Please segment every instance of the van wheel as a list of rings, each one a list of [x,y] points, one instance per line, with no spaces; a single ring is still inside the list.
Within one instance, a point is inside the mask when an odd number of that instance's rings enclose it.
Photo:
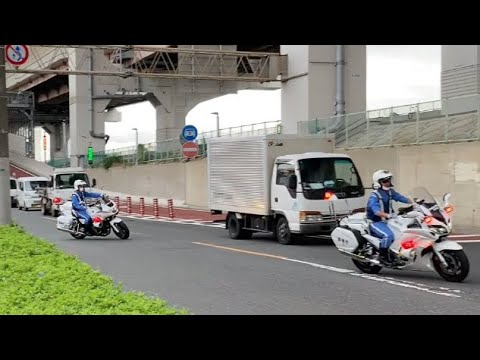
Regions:
[[[243,229],[240,220],[236,218],[235,214],[230,214],[228,217],[227,222],[227,226],[230,238],[235,239],[247,239],[251,238],[252,234],[252,231],[247,230]]]
[[[276,224],[275,233],[277,239],[280,244],[285,245],[290,245],[295,243],[295,237],[290,231],[287,219],[284,217],[280,217]]]

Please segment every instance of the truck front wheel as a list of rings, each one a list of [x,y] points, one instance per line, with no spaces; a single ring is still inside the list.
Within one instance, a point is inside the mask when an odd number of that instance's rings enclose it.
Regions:
[[[49,215],[49,212],[46,205],[47,203],[44,199],[42,202],[41,209],[42,215]]]
[[[275,232],[276,237],[279,243],[285,245],[289,245],[294,244],[295,241],[294,236],[290,231],[290,230],[287,219],[284,217],[280,217],[276,223]]]
[[[230,238],[235,239],[246,239],[251,238],[252,232],[248,230],[243,229],[240,220],[236,218],[235,214],[231,213],[233,214],[229,214],[227,221],[227,226]]]

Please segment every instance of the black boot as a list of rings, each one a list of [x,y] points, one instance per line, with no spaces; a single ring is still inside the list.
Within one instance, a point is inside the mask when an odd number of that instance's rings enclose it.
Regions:
[[[383,263],[388,265],[391,264],[391,261],[389,257],[389,249],[387,248],[379,248],[379,260]]]
[[[90,225],[86,225],[85,228],[85,232],[87,236],[95,236],[96,234],[96,232],[91,224]]]

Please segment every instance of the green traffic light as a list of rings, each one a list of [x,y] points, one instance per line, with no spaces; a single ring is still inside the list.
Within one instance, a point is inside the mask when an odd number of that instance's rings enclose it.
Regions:
[[[93,163],[94,158],[93,147],[89,146],[88,149],[87,157],[88,159],[88,163],[91,164]]]

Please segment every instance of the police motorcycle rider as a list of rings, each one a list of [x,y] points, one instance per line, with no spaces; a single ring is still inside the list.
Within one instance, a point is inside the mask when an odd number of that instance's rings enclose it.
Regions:
[[[75,210],[77,216],[81,219],[85,220],[85,235],[90,236],[95,235],[95,231],[93,228],[93,224],[92,219],[87,210],[88,208],[85,199],[88,198],[103,198],[106,202],[108,200],[107,206],[111,206],[111,202],[106,195],[100,193],[88,192],[85,191],[86,183],[84,180],[79,180],[74,181],[74,189],[75,191],[72,195],[72,209]]]
[[[393,259],[389,255],[389,248],[394,240],[394,234],[385,220],[397,218],[397,214],[393,213],[392,200],[398,202],[416,205],[413,200],[395,191],[392,182],[393,174],[387,170],[379,170],[374,172],[372,177],[374,190],[371,194],[367,206],[367,218],[372,221],[370,227],[371,231],[371,235],[380,238],[379,255],[379,260],[386,264],[391,264]]]

